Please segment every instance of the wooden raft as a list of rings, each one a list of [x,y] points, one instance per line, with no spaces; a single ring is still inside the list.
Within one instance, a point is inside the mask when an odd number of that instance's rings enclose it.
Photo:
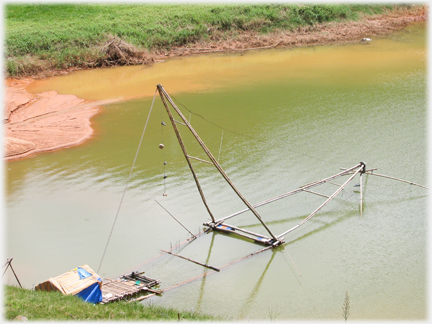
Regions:
[[[143,275],[132,272],[132,273],[128,275],[122,276],[116,279],[106,279],[102,284],[101,291],[102,289],[102,301],[99,303],[103,304],[127,298],[140,293],[147,291],[158,294],[162,291],[152,289],[150,288],[160,283],[160,281],[143,276]]]

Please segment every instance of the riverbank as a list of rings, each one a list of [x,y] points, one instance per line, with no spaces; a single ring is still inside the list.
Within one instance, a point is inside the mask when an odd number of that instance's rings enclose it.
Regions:
[[[285,48],[311,46],[326,45],[337,45],[353,43],[359,43],[364,38],[382,37],[403,29],[413,23],[424,21],[427,19],[427,12],[426,7],[422,6],[410,8],[396,8],[381,15],[365,16],[360,21],[338,22],[320,23],[309,26],[298,27],[295,31],[281,31],[269,34],[263,35],[256,32],[246,32],[236,37],[222,40],[217,40],[210,42],[201,42],[180,47],[176,47],[168,52],[157,52],[156,60],[165,57],[174,57],[206,53],[237,51],[256,49],[275,48]]]
[[[33,81],[28,78],[23,80],[11,79],[6,80],[6,94],[4,110],[4,134],[5,160],[24,158],[37,153],[51,151],[80,144],[90,138],[93,133],[90,123],[90,118],[98,112],[101,105],[116,101],[110,100],[93,102],[84,100],[72,95],[61,95],[54,91],[50,91],[38,94],[32,94],[26,91],[26,87]]]
[[[59,74],[66,74],[86,67],[75,67],[61,70],[55,70],[49,69],[37,72],[31,78],[17,79],[6,79],[6,103],[4,113],[5,141],[5,159],[9,160],[27,157],[39,152],[50,151],[75,145],[82,143],[92,136],[93,131],[91,127],[90,118],[98,112],[100,105],[113,101],[95,102],[86,101],[71,95],[60,95],[53,91],[37,94],[30,94],[25,89],[34,79]],[[425,6],[414,6],[410,7],[396,7],[392,10],[379,15],[367,16],[358,21],[320,23],[309,26],[299,26],[296,30],[284,31],[276,31],[265,35],[256,30],[237,31],[223,36],[213,31],[211,37],[198,41],[191,42],[181,46],[173,46],[168,49],[157,49],[151,52],[142,52],[141,61],[135,63],[148,64],[168,58],[206,53],[218,52],[241,51],[258,48],[265,48],[311,46],[330,44],[343,44],[359,42],[365,37],[371,38],[384,36],[404,28],[415,22],[425,21],[427,17],[427,11]],[[127,53],[131,52],[129,47],[118,38],[113,38],[109,46],[116,51],[119,56],[128,61]]]
[[[95,320],[152,320],[175,321],[183,320],[190,321],[209,321],[222,320],[215,317],[191,311],[178,311],[170,308],[166,308],[155,306],[145,306],[137,302],[130,303],[124,302],[111,303],[103,305],[83,302],[80,298],[70,295],[63,295],[57,292],[35,291],[7,285],[8,286],[4,286],[5,295],[4,302],[5,306],[4,315],[6,320],[13,320],[18,317],[25,317],[28,321],[43,320],[59,321],[66,320],[82,320],[86,321]]]

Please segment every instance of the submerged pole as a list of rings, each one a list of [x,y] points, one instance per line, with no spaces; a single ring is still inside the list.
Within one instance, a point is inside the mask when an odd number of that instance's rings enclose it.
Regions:
[[[213,270],[218,272],[221,270],[219,269],[199,262],[185,257],[165,250],[162,250],[162,251],[171,255],[176,256],[180,258],[184,259],[191,262],[202,266]]]
[[[362,177],[363,173],[360,173],[360,214],[362,217],[363,201],[363,190]]]
[[[171,217],[175,220],[185,229],[190,233],[192,237],[196,239],[197,237],[189,230],[175,217],[164,207],[155,199],[154,199],[156,203],[158,203]]]
[[[371,172],[367,172],[367,174],[368,174],[381,177],[395,180],[407,183],[413,185],[421,187],[426,189],[430,189],[427,187],[422,185],[409,181],[393,177],[388,176],[375,173]]]

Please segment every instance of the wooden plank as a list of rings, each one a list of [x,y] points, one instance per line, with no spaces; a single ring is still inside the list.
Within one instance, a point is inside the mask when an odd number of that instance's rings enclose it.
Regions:
[[[112,279],[106,279],[106,281],[102,283],[102,304],[126,298],[142,292],[150,291],[154,294],[160,294],[161,291],[149,288],[149,286],[153,286],[159,283],[159,281],[143,276],[137,275],[129,275],[114,280]],[[140,281],[140,285],[136,285],[136,281]],[[108,298],[107,295],[111,295]]]
[[[203,225],[209,226],[214,230],[223,232],[228,233],[233,233],[240,236],[250,239],[258,243],[268,245],[272,245],[271,238],[267,237],[263,235],[259,234],[246,230],[240,228],[232,225],[224,224],[219,224],[215,226],[213,223],[207,224],[209,223]],[[227,228],[219,227],[220,225],[228,227],[234,229],[232,230],[231,230]]]

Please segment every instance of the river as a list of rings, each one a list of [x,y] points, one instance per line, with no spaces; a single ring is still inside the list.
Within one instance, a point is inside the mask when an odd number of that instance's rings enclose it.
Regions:
[[[5,251],[7,257],[13,257],[13,265],[22,284],[27,288],[86,263],[105,278],[133,270],[145,271],[147,276],[161,280],[160,289],[166,288],[206,273],[211,273],[143,302],[220,315],[232,320],[286,320],[290,319],[341,320],[342,307],[347,291],[350,299],[350,319],[403,320],[426,319],[427,312],[427,190],[401,182],[372,176],[365,176],[363,213],[359,209],[360,196],[357,178],[306,224],[286,236],[284,246],[258,254],[217,272],[169,255],[145,262],[191,236],[156,203],[161,204],[191,232],[198,233],[210,218],[202,202],[160,99],[157,96],[126,193],[125,188],[155,92],[156,83],[163,85],[244,196],[254,204],[339,172],[362,161],[379,173],[427,185],[427,82],[425,25],[420,25],[388,37],[374,40],[369,44],[261,50],[237,53],[215,54],[170,59],[147,68],[140,66],[81,71],[34,82],[28,90],[35,93],[51,90],[92,100],[126,98],[123,102],[107,105],[91,120],[96,134],[82,145],[5,163]],[[174,251],[181,255],[217,268],[259,250],[262,246],[234,236],[211,232]],[[259,208],[259,213],[271,229],[278,234],[298,224],[326,199],[309,193],[302,193]],[[195,161],[198,177],[213,213],[218,219],[245,207],[212,166]],[[246,213],[227,223],[265,234],[265,230],[252,213]],[[180,125],[190,155],[204,157],[193,138]],[[330,186],[323,189],[327,194],[337,189]],[[107,252],[100,263],[109,238]],[[10,274],[6,282],[15,283]]]

